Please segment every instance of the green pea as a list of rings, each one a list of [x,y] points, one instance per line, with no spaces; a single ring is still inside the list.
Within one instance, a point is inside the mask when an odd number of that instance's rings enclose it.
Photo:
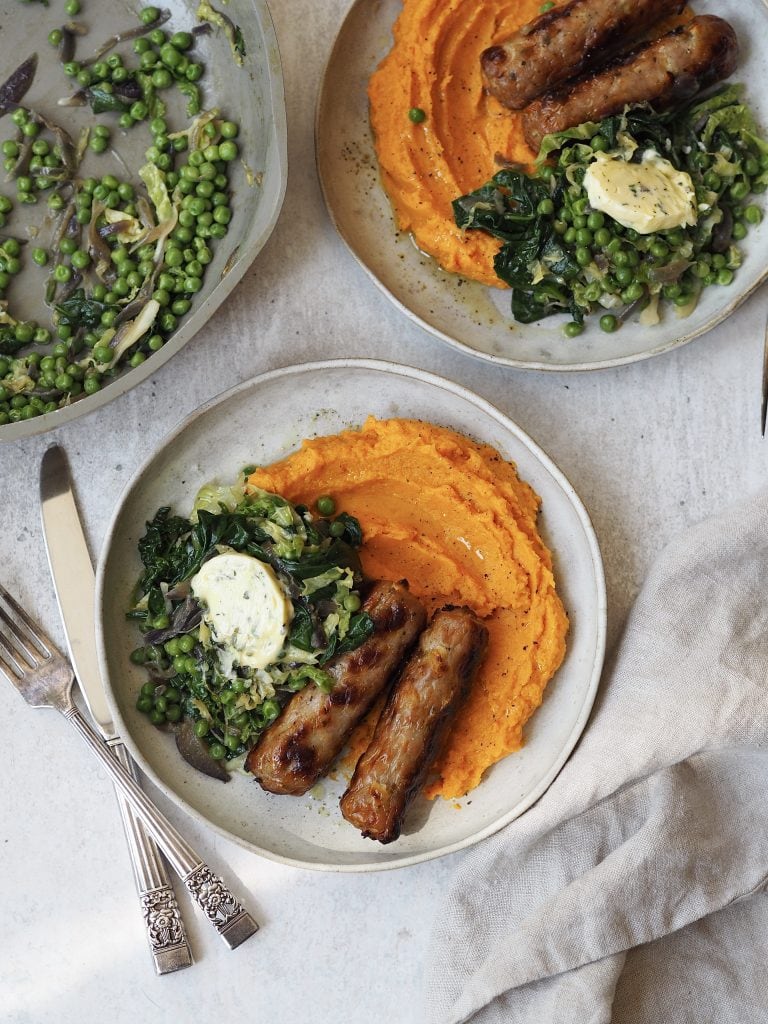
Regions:
[[[17,108],[11,116],[11,119],[16,126],[19,127],[23,126],[27,121],[29,116],[28,112],[23,108]]]
[[[157,726],[164,724],[166,720],[165,714],[159,709],[155,707],[149,713],[150,722]]]
[[[189,654],[194,649],[196,642],[196,638],[191,634],[184,634],[178,638],[178,644],[180,653]]]
[[[760,223],[762,219],[762,211],[757,205],[750,205],[744,208],[744,218],[750,225],[756,225]]]
[[[14,339],[22,344],[27,344],[31,342],[33,338],[36,324],[32,321],[23,323],[17,323],[14,328]],[[33,355],[28,358],[33,360]]]
[[[76,80],[80,86],[87,87],[93,82],[93,74],[89,69],[83,68],[77,73]]]
[[[154,706],[152,698],[149,696],[141,695],[136,702],[136,708],[140,711],[147,714],[151,712]]]
[[[731,284],[734,278],[734,272],[726,267],[718,270],[717,277],[717,283],[723,286],[727,286]]]
[[[90,266],[91,258],[88,252],[84,250],[78,249],[71,254],[71,261],[72,265],[75,269],[82,270]]]
[[[346,527],[342,521],[336,520],[330,524],[329,531],[330,535],[336,538],[339,538],[344,535]]]
[[[39,266],[44,266],[48,263],[49,257],[47,250],[37,247],[32,250],[32,260]]]
[[[81,5],[79,0],[66,0],[64,7],[66,13],[71,16],[76,16],[81,10]]]
[[[316,501],[316,507],[319,514],[326,517],[334,515],[336,510],[336,504],[333,498],[329,495],[320,495]]]
[[[551,198],[545,198],[539,202],[537,209],[537,213],[543,216],[549,216],[554,214],[555,206]]]
[[[130,115],[134,121],[139,121],[143,120],[147,117],[148,111],[147,103],[141,100],[133,102],[129,110]]]
[[[626,303],[634,302],[642,297],[645,291],[644,286],[640,283],[635,281],[629,284],[627,288],[621,293],[622,300]]]
[[[749,231],[743,223],[737,221],[733,224],[732,233],[733,240],[739,241],[743,240]]]
[[[93,357],[97,363],[105,364],[111,362],[112,356],[112,351],[108,346],[98,345],[93,348],[92,353]]]
[[[228,225],[231,219],[231,212],[228,207],[220,206],[214,209],[213,214],[214,223],[220,227]]]
[[[108,147],[108,141],[100,136],[93,136],[90,140],[89,147],[93,153],[100,154],[105,152]]]
[[[210,727],[208,721],[202,718],[195,722],[194,728],[195,734],[198,738],[203,738],[208,734]]]
[[[48,35],[48,41],[52,46],[57,47],[59,46],[63,38],[63,32],[59,29],[53,29]]]
[[[593,240],[594,244],[600,248],[605,248],[610,242],[612,238],[611,232],[606,228],[599,228],[594,232],[594,236]]]
[[[170,71],[164,68],[158,68],[152,72],[152,84],[157,89],[165,89],[170,87],[173,81]]]
[[[190,32],[180,31],[173,34],[169,40],[170,44],[178,50],[184,51],[188,50],[193,46],[194,38]]]
[[[220,159],[225,162],[230,162],[237,158],[239,150],[237,145],[234,141],[226,140],[219,144],[219,149]]]
[[[722,185],[722,181],[719,175],[718,175],[713,171],[708,171],[704,176],[703,180],[706,187],[714,191],[719,191]]]
[[[149,25],[158,20],[160,16],[160,10],[154,6],[148,6],[141,9],[139,13],[139,18],[142,23],[146,25]]]
[[[34,138],[39,134],[41,129],[39,124],[33,121],[27,121],[22,127],[22,132],[25,137]]]
[[[353,613],[359,610],[361,606],[361,598],[357,593],[351,592],[344,597],[343,602],[344,609]]]
[[[72,275],[71,268],[65,264],[59,264],[54,268],[53,275],[55,281],[59,283],[66,283],[71,279]],[[61,331],[59,331],[60,337],[61,335]]]
[[[598,211],[594,211],[589,213],[587,217],[587,228],[594,232],[604,227],[605,219],[604,214]]]
[[[586,247],[580,246],[575,250],[575,258],[579,266],[586,267],[592,262],[592,254],[590,249]]]
[[[147,343],[148,348],[152,351],[157,351],[164,346],[164,340],[161,335],[155,334],[150,337]]]
[[[101,383],[97,377],[92,375],[86,378],[83,385],[84,392],[87,394],[94,394],[101,389]]]
[[[233,139],[237,137],[239,133],[239,127],[235,122],[229,121],[223,121],[219,127],[220,134],[225,139]]]
[[[563,332],[566,337],[575,337],[583,333],[584,325],[575,321],[572,321],[565,324],[563,328]]]
[[[183,59],[178,49],[171,43],[163,44],[159,52],[161,61],[169,68],[176,68]]]
[[[212,744],[209,749],[210,756],[215,760],[222,760],[226,755],[226,748],[220,743],[217,742]]]
[[[611,314],[606,314],[600,317],[599,325],[602,330],[607,333],[612,333],[617,329],[618,325],[617,318]]]

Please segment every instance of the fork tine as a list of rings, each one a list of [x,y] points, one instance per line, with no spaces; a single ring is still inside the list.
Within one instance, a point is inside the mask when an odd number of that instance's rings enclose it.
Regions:
[[[0,671],[4,671],[6,674],[10,673],[17,680],[22,679],[25,673],[24,669],[17,662],[10,647],[7,643],[3,634],[0,632]]]
[[[15,616],[17,621],[10,618],[0,604],[0,615],[15,635],[17,641],[22,641],[28,648],[30,642],[44,658],[50,658],[55,650],[53,645],[37,625],[1,583],[0,585],[0,599],[4,600]],[[30,654],[36,657],[35,652],[30,650]]]
[[[13,622],[0,605],[0,621],[5,623],[10,627],[10,631],[0,628],[0,643],[7,653],[11,655],[21,670],[29,672],[37,668],[40,663],[40,658],[35,651],[29,649],[29,645],[24,643],[24,638],[15,630]]]

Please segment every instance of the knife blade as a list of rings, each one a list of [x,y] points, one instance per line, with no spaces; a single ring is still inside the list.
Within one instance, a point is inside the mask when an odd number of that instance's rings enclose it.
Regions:
[[[44,540],[71,663],[90,714],[113,753],[138,782],[138,775],[129,754],[116,732],[104,691],[95,645],[95,576],[74,497],[66,454],[60,446],[53,446],[43,454],[40,472],[40,493]],[[131,856],[135,880],[154,964],[158,974],[170,973],[192,965],[192,956],[174,891],[158,849],[128,802],[118,793],[118,801]]]
[[[64,450],[58,446],[52,446],[44,453],[41,464],[40,491],[44,539],[58,604],[65,631],[67,648],[84,698],[91,716],[105,739],[114,739],[116,732],[103,688],[96,650],[94,627],[95,575],[72,491],[69,468]]]

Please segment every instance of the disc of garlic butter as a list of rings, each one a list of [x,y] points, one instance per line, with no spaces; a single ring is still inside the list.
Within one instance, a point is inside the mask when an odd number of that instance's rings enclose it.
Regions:
[[[291,602],[270,566],[249,555],[232,551],[219,554],[205,562],[190,582],[192,592],[203,608],[203,618],[209,627],[216,643],[230,653],[237,664],[261,670],[275,662],[284,645],[293,611]]]
[[[641,161],[637,163],[599,153],[587,169],[583,184],[592,209],[605,213],[626,228],[631,228],[643,235],[695,224],[697,219],[696,197],[693,182],[687,173],[679,170],[653,150],[643,152]]]

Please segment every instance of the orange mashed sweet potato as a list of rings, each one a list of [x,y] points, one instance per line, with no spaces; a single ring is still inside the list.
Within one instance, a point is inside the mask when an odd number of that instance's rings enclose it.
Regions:
[[[451,205],[454,199],[481,186],[505,163],[531,164],[535,156],[523,139],[520,115],[505,108],[483,90],[480,66],[481,51],[507,38],[540,13],[541,0],[406,0],[394,28],[394,46],[370,79],[368,91],[372,125],[383,184],[392,201],[399,229],[410,232],[419,248],[437,259],[443,268],[491,286],[504,287],[493,270],[493,258],[501,243],[479,231],[464,232],[455,225]],[[424,110],[425,119],[414,125],[407,115],[412,108]]]
[[[360,555],[365,573],[375,579],[406,580],[430,611],[447,603],[468,605],[483,618],[490,632],[489,648],[426,789],[427,796],[460,797],[477,785],[486,769],[523,744],[523,726],[541,702],[544,689],[564,657],[568,620],[556,591],[551,556],[536,530],[540,499],[496,450],[443,427],[405,419],[378,420],[370,416],[361,429],[305,441],[296,453],[251,475],[249,483],[312,507],[319,495],[331,495],[338,509],[359,518],[365,538]]]

